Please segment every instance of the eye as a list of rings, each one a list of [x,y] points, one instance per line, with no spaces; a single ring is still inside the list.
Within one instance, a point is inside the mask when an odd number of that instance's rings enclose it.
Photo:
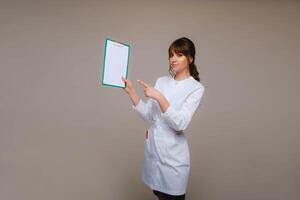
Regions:
[[[184,54],[180,53],[176,55],[179,57],[184,56],[182,55]]]

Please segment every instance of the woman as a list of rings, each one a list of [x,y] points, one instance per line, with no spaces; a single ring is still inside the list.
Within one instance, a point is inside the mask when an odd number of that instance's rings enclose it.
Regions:
[[[142,176],[144,183],[150,187],[155,195],[161,200],[178,199],[185,199],[185,195],[187,186],[190,167],[189,148],[184,132],[191,120],[193,115],[198,107],[204,92],[204,88],[200,81],[195,63],[195,47],[193,43],[190,39],[184,37],[176,40],[169,46],[169,76],[163,76],[157,79],[154,87],[141,80],[137,80],[144,88],[144,92],[145,96],[151,98],[145,103],[137,94],[130,80],[122,78],[126,86],[124,89],[131,99],[133,104],[132,106],[143,119],[152,125],[146,132],[146,142],[144,154],[144,166]]]

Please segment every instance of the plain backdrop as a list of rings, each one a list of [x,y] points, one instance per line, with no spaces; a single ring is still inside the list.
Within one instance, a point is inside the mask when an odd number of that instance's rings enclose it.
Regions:
[[[197,200],[300,200],[300,111],[299,107],[300,61],[300,1],[265,0],[203,1],[125,1],[120,0],[100,1],[57,0],[49,1],[10,1],[0,2],[0,200],[78,200],[155,199],[150,189],[143,184],[140,177],[143,164],[145,130],[150,126],[140,119],[131,106],[131,101],[122,89],[101,86],[104,39],[109,37],[132,45],[129,66],[129,78],[142,98],[147,101],[135,79],[141,79],[153,85],[157,77],[168,75],[168,47],[176,39],[184,36],[190,38],[196,45],[196,61],[202,83],[206,88],[201,104],[186,132],[191,152],[191,171],[186,199]]]

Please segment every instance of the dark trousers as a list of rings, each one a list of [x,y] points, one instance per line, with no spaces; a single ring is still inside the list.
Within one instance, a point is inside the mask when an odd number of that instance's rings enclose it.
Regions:
[[[185,194],[183,195],[171,195],[164,193],[163,193],[159,191],[153,190],[153,192],[159,199],[160,200],[185,200]]]

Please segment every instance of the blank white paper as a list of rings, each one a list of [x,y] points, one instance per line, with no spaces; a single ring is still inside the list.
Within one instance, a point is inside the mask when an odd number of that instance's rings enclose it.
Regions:
[[[108,85],[120,87],[125,87],[125,83],[122,80],[122,76],[127,77],[127,72],[130,46],[114,41],[107,39],[106,44],[103,69],[103,83],[104,85]]]

